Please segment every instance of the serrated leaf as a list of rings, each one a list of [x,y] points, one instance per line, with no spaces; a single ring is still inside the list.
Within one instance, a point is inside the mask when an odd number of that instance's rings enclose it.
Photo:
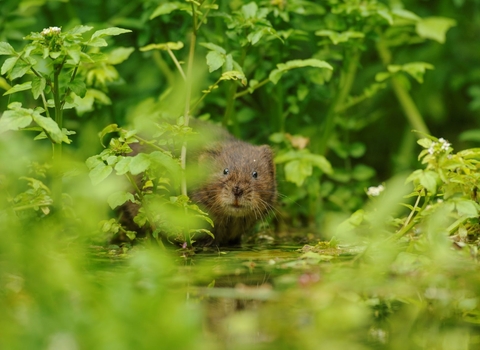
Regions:
[[[37,77],[35,76],[32,81],[32,92],[34,99],[37,99],[44,90],[46,85],[46,79],[42,77]]]
[[[128,33],[132,31],[130,30],[117,27],[112,27],[100,30],[99,30],[93,33],[92,38],[90,39],[94,39],[99,38],[105,36],[116,36],[124,33]]]
[[[0,42],[0,55],[13,55],[16,53],[14,49],[9,43],[5,42]]]
[[[226,50],[223,48],[215,44],[211,43],[200,43],[200,45],[210,50],[210,51],[214,51],[224,55],[226,54]]]
[[[446,32],[452,27],[456,26],[456,21],[452,19],[443,17],[428,17],[422,19],[416,23],[416,31],[419,36],[423,38],[435,40],[438,42],[443,44],[445,42]]]
[[[30,125],[32,121],[31,115],[23,110],[6,110],[0,119],[0,134],[9,130],[13,130],[13,131],[21,129],[26,127]]]
[[[3,75],[10,71],[15,65],[18,60],[18,57],[11,57],[7,59],[6,59],[2,66],[1,70],[1,74]]]
[[[296,68],[308,67],[323,68],[333,70],[333,67],[325,61],[320,60],[316,59],[307,59],[305,60],[294,60],[283,63],[277,64],[277,68],[270,73],[269,78],[275,85],[278,82],[282,75],[289,70]]]
[[[123,191],[113,193],[108,197],[107,201],[109,205],[112,210],[122,205],[126,202],[129,201],[133,202],[135,201],[134,197],[132,193]]]
[[[72,81],[68,83],[67,87],[77,95],[83,98],[85,96],[86,92],[87,91],[85,81],[84,83],[83,79],[77,77]]]
[[[31,81],[20,84],[17,84],[3,94],[4,96],[7,95],[22,91],[24,91],[28,90],[32,88],[32,83]]]
[[[130,173],[133,175],[137,175],[143,172],[148,169],[151,163],[151,161],[149,155],[144,153],[140,153],[135,156],[134,156],[130,162]]]
[[[299,187],[303,184],[306,178],[312,175],[312,163],[304,160],[292,160],[294,161],[287,162],[284,167],[285,175],[287,181],[294,183]]]
[[[207,65],[209,66],[209,71],[210,73],[220,68],[224,64],[225,60],[225,55],[222,54],[216,51],[209,51],[207,55],[206,56]]]
[[[90,171],[89,176],[94,186],[98,184],[107,178],[111,173],[113,169],[111,166],[108,166],[102,162],[102,163],[98,164],[94,169]]]
[[[130,163],[133,158],[131,157],[121,157],[120,161],[118,161],[114,168],[118,176],[119,175],[123,175],[130,171]]]
[[[57,143],[61,143],[63,141],[68,141],[68,138],[63,133],[56,122],[52,118],[42,116],[39,112],[35,111],[32,114],[33,120],[49,135],[53,142]]]
[[[22,60],[18,60],[10,71],[9,76],[10,79],[15,80],[13,79],[19,78],[23,76],[31,69],[32,65],[29,63]]]

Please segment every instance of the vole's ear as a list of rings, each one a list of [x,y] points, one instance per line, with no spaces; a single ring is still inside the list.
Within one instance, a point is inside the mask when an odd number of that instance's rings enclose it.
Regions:
[[[274,155],[273,151],[270,146],[266,145],[261,145],[260,148],[262,152],[262,154],[266,154],[264,155],[271,157],[273,160]]]

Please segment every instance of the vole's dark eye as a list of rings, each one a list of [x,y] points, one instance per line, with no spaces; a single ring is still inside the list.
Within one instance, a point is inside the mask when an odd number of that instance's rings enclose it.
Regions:
[[[229,169],[227,168],[226,168],[223,170],[223,174],[226,175],[230,174],[229,173]]]
[[[259,174],[255,171],[252,172],[252,177],[256,179],[258,175]]]

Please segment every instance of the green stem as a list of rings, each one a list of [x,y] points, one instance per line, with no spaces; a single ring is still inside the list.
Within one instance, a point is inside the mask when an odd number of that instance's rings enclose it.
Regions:
[[[355,79],[359,61],[360,59],[360,50],[354,47],[351,52],[347,52],[346,57],[349,57],[349,60],[344,71],[342,73],[339,84],[339,89],[327,113],[323,127],[323,132],[318,145],[317,148],[319,154],[325,154],[327,149],[328,142],[333,132],[335,125],[335,118],[342,109],[345,102],[350,93],[353,83]]]
[[[185,127],[189,125],[192,83],[192,75],[194,56],[195,54],[197,22],[195,8],[193,1],[192,3],[193,29],[191,34],[190,47],[187,67],[186,80],[186,94],[184,110],[184,121]],[[182,173],[181,178],[181,191],[182,195],[187,196],[186,166],[187,146],[187,140],[184,140],[182,145],[180,158],[181,164]],[[188,229],[185,229],[185,239],[189,247],[191,247],[192,243],[190,235],[188,232]],[[187,208],[185,208],[185,212],[187,215]]]
[[[198,25],[196,25],[196,32],[198,32],[198,31],[203,23],[204,23],[204,21],[210,11],[212,7],[211,7],[205,11],[202,17],[199,21]],[[215,0],[213,0],[211,4],[211,6],[217,1]],[[202,4],[203,6],[203,3]]]
[[[53,151],[54,172],[55,172],[52,188],[53,199],[56,206],[61,208],[61,199],[63,190],[62,185],[62,173],[61,169],[62,163],[62,144],[61,142],[57,144],[52,143]],[[61,131],[63,126],[62,104],[60,100],[59,83],[59,76],[63,65],[59,65],[55,67],[54,73],[53,90],[53,95],[55,107],[55,120]]]
[[[216,86],[220,83],[221,79],[220,77],[214,84],[210,86],[207,92],[203,92],[205,93],[192,105],[190,109],[190,113],[192,113],[205,98],[208,94],[212,92]]]
[[[223,121],[222,123],[225,128],[231,120],[233,123],[233,134],[238,137],[240,132],[239,133],[239,128],[237,119],[235,116],[234,110],[235,100],[235,96],[237,88],[237,84],[233,81],[231,81],[230,86],[227,92],[226,102],[226,106]]]
[[[270,82],[270,80],[271,79],[267,78],[262,81],[258,83],[252,87],[249,88],[235,94],[234,98],[236,99],[243,96],[253,92],[255,90]]]
[[[177,68],[181,75],[184,81],[187,79],[183,70],[179,62],[176,58],[174,54],[169,47],[167,47],[167,51],[170,56],[172,59]]]
[[[405,87],[402,83],[398,76],[392,75],[391,80],[393,90],[402,108],[407,119],[413,128],[416,130],[429,135],[430,133],[425,123],[423,118],[414,101]],[[383,63],[387,67],[391,62],[391,53],[387,45],[384,40],[380,39],[377,43],[377,50]],[[418,135],[419,139],[424,136]]]

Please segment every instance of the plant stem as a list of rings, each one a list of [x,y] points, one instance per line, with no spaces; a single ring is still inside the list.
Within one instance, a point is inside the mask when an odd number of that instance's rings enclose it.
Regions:
[[[339,90],[332,103],[327,113],[323,127],[323,132],[318,145],[317,150],[319,154],[325,154],[329,140],[335,125],[335,118],[342,109],[345,102],[350,93],[356,74],[360,57],[360,50],[357,48],[353,48],[351,52],[347,52],[346,57],[350,57],[345,69],[342,73],[339,84]]]
[[[58,143],[59,144],[52,143],[53,148],[54,178],[52,188],[53,199],[55,204],[58,208],[61,207],[61,199],[63,190],[62,187],[62,173],[61,169],[62,163],[62,142]],[[58,65],[54,67],[53,95],[55,107],[55,120],[61,131],[63,126],[62,104],[60,100],[59,83],[59,76],[63,65]]]
[[[229,121],[233,121],[233,134],[238,137],[240,132],[239,133],[239,128],[237,119],[234,114],[235,96],[237,88],[237,84],[233,81],[230,81],[230,86],[227,92],[227,98],[225,111],[223,121],[222,123],[224,127],[227,127]]]
[[[393,90],[402,108],[407,119],[413,128],[416,130],[429,135],[430,133],[425,123],[423,118],[414,101],[400,79],[395,75],[391,75],[391,82]],[[383,63],[387,67],[391,62],[391,53],[387,45],[384,40],[380,39],[377,43],[377,50]],[[417,134],[420,139],[422,136]]]
[[[234,98],[236,99],[243,96],[253,92],[255,90],[270,82],[270,80],[271,79],[267,78],[253,86],[235,94]]]
[[[184,125],[187,126],[189,125],[192,82],[192,73],[195,50],[197,30],[197,21],[196,17],[195,6],[192,2],[193,29],[191,34],[189,55],[188,58],[186,78],[186,94],[184,112]],[[184,140],[182,145],[180,158],[181,164],[182,173],[181,178],[181,191],[182,195],[187,196],[186,168],[187,144],[187,140]],[[190,235],[186,228],[184,236],[188,246],[191,247],[192,243]],[[187,213],[187,208],[185,208],[185,213]]]
[[[170,56],[172,59],[177,68],[181,75],[184,81],[187,79],[183,70],[179,62],[176,58],[174,54],[170,48],[168,47],[167,46],[167,51]]]

